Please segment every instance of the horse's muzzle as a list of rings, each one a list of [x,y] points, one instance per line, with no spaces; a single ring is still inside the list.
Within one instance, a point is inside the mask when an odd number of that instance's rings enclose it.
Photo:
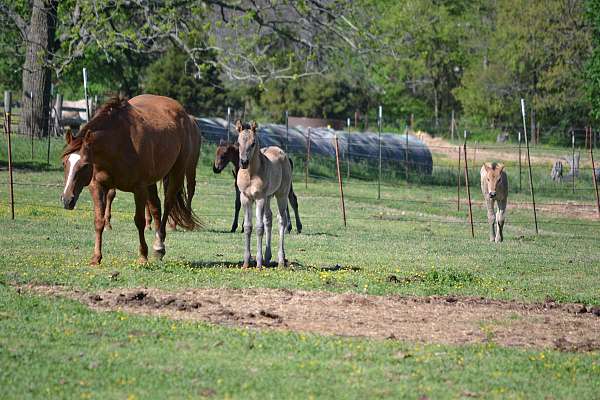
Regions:
[[[73,210],[75,207],[77,199],[76,196],[66,197],[65,198],[62,194],[61,196],[61,202],[62,202],[65,209],[69,210]]]
[[[240,167],[243,169],[247,169],[249,165],[249,160],[240,160]]]
[[[496,196],[496,192],[489,192],[489,195],[490,199],[494,199]]]
[[[224,168],[220,168],[215,165],[217,164],[213,164],[213,172],[216,173],[221,173],[223,169]]]

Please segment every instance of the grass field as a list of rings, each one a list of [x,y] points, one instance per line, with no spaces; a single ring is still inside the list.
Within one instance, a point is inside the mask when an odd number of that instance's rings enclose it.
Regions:
[[[210,169],[213,148],[204,149],[193,207],[207,227],[197,232],[168,232],[165,261],[137,265],[137,235],[133,221],[133,200],[131,194],[119,192],[113,206],[113,230],[105,233],[103,265],[94,269],[87,264],[93,249],[93,219],[89,193],[84,191],[74,212],[61,209],[59,202],[63,176],[56,159],[62,144],[52,143],[52,166],[45,166],[45,144],[36,143],[37,160],[30,161],[26,140],[16,139],[16,220],[10,221],[6,171],[0,176],[0,333],[0,398],[322,398],[423,398],[492,397],[501,398],[595,398],[600,392],[600,353],[570,353],[544,348],[501,347],[491,341],[477,345],[458,346],[322,336],[297,332],[262,331],[114,312],[98,313],[73,300],[42,296],[15,289],[24,285],[59,285],[92,293],[97,290],[149,287],[175,291],[190,288],[279,288],[389,295],[427,296],[432,295],[479,296],[491,299],[539,302],[549,300],[600,306],[600,223],[592,219],[575,219],[567,213],[539,211],[540,235],[535,235],[530,208],[509,208],[504,244],[489,244],[481,195],[474,184],[475,239],[471,239],[465,204],[456,211],[456,187],[434,182],[428,186],[387,179],[381,187],[382,200],[376,201],[377,187],[372,181],[351,179],[345,186],[348,227],[342,226],[337,189],[328,163],[315,163],[307,190],[299,167],[294,182],[304,226],[302,234],[292,233],[285,242],[290,269],[241,270],[243,235],[228,233],[233,212],[232,179],[228,172],[215,176]],[[558,204],[567,200],[593,205],[592,185],[582,177],[575,195],[567,190],[540,190],[537,200],[543,204]],[[512,193],[509,202],[528,202],[528,193]],[[5,164],[5,142],[0,139],[0,158]],[[149,244],[154,234],[147,232]]]

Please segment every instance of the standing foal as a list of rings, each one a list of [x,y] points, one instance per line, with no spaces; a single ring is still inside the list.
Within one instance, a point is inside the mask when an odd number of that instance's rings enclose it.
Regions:
[[[250,129],[245,129],[240,121],[236,121],[236,128],[238,132],[240,167],[237,176],[237,185],[240,191],[241,204],[244,208],[244,222],[245,246],[243,268],[249,267],[250,259],[250,244],[252,229],[252,204],[256,201],[256,229],[257,239],[256,264],[258,268],[262,268],[263,263],[268,266],[271,258],[271,240],[272,214],[270,206],[270,201],[273,196],[276,196],[279,214],[278,218],[280,239],[278,253],[278,263],[280,267],[285,266],[284,237],[287,224],[287,218],[286,207],[291,186],[292,176],[291,165],[285,151],[275,146],[260,149],[256,122],[251,123]],[[267,240],[264,257],[262,253],[262,241],[266,226]]]
[[[484,163],[480,171],[481,185],[481,189],[486,202],[488,219],[490,226],[490,241],[503,242],[503,228],[506,212],[508,189],[508,180],[503,164],[499,164],[495,163]],[[497,201],[498,209],[497,214],[494,209],[494,202]]]
[[[231,143],[221,140],[217,148],[215,158],[213,165],[213,172],[218,174],[222,172],[230,161],[234,168],[233,172],[235,193],[236,193],[235,202],[234,218],[232,223],[231,232],[237,231],[239,212],[241,207],[240,192],[237,186],[237,174],[239,170],[239,143]],[[297,197],[294,192],[293,187],[291,183],[288,200],[294,210],[297,232],[301,233],[302,229],[302,225],[299,214]],[[290,233],[292,229],[291,219],[289,210],[286,206],[287,224],[287,233]],[[288,158],[292,169],[293,171],[293,164],[291,158]]]

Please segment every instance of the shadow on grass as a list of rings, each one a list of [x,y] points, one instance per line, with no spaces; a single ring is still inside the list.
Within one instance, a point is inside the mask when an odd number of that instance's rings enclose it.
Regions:
[[[33,171],[37,172],[44,171],[58,171],[62,169],[60,166],[50,164],[40,161],[13,161],[13,169],[16,170]],[[8,170],[8,161],[4,160],[0,160],[0,170]]]

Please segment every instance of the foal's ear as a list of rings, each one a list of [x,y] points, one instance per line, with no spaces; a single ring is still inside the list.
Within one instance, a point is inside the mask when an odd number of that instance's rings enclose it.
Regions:
[[[236,129],[240,134],[243,130],[243,126],[242,121],[238,119],[235,124]]]
[[[86,132],[84,138],[84,144],[88,145],[93,144],[96,138],[96,134],[89,130],[87,131]]]
[[[252,121],[250,128],[253,132],[256,132],[257,128],[257,124],[256,121]]]
[[[73,139],[73,137],[72,132],[70,128],[67,128],[65,135],[65,138],[67,145],[70,144]]]
[[[500,163],[496,165],[496,167],[498,171],[498,173],[501,173],[503,170],[505,166],[503,165],[505,164]]]
[[[483,165],[486,170],[487,172],[488,170],[488,172],[492,170],[492,167],[490,163],[489,162],[485,162]]]
[[[239,150],[239,146],[240,146],[238,141],[237,141],[233,143],[233,147],[237,150]]]

